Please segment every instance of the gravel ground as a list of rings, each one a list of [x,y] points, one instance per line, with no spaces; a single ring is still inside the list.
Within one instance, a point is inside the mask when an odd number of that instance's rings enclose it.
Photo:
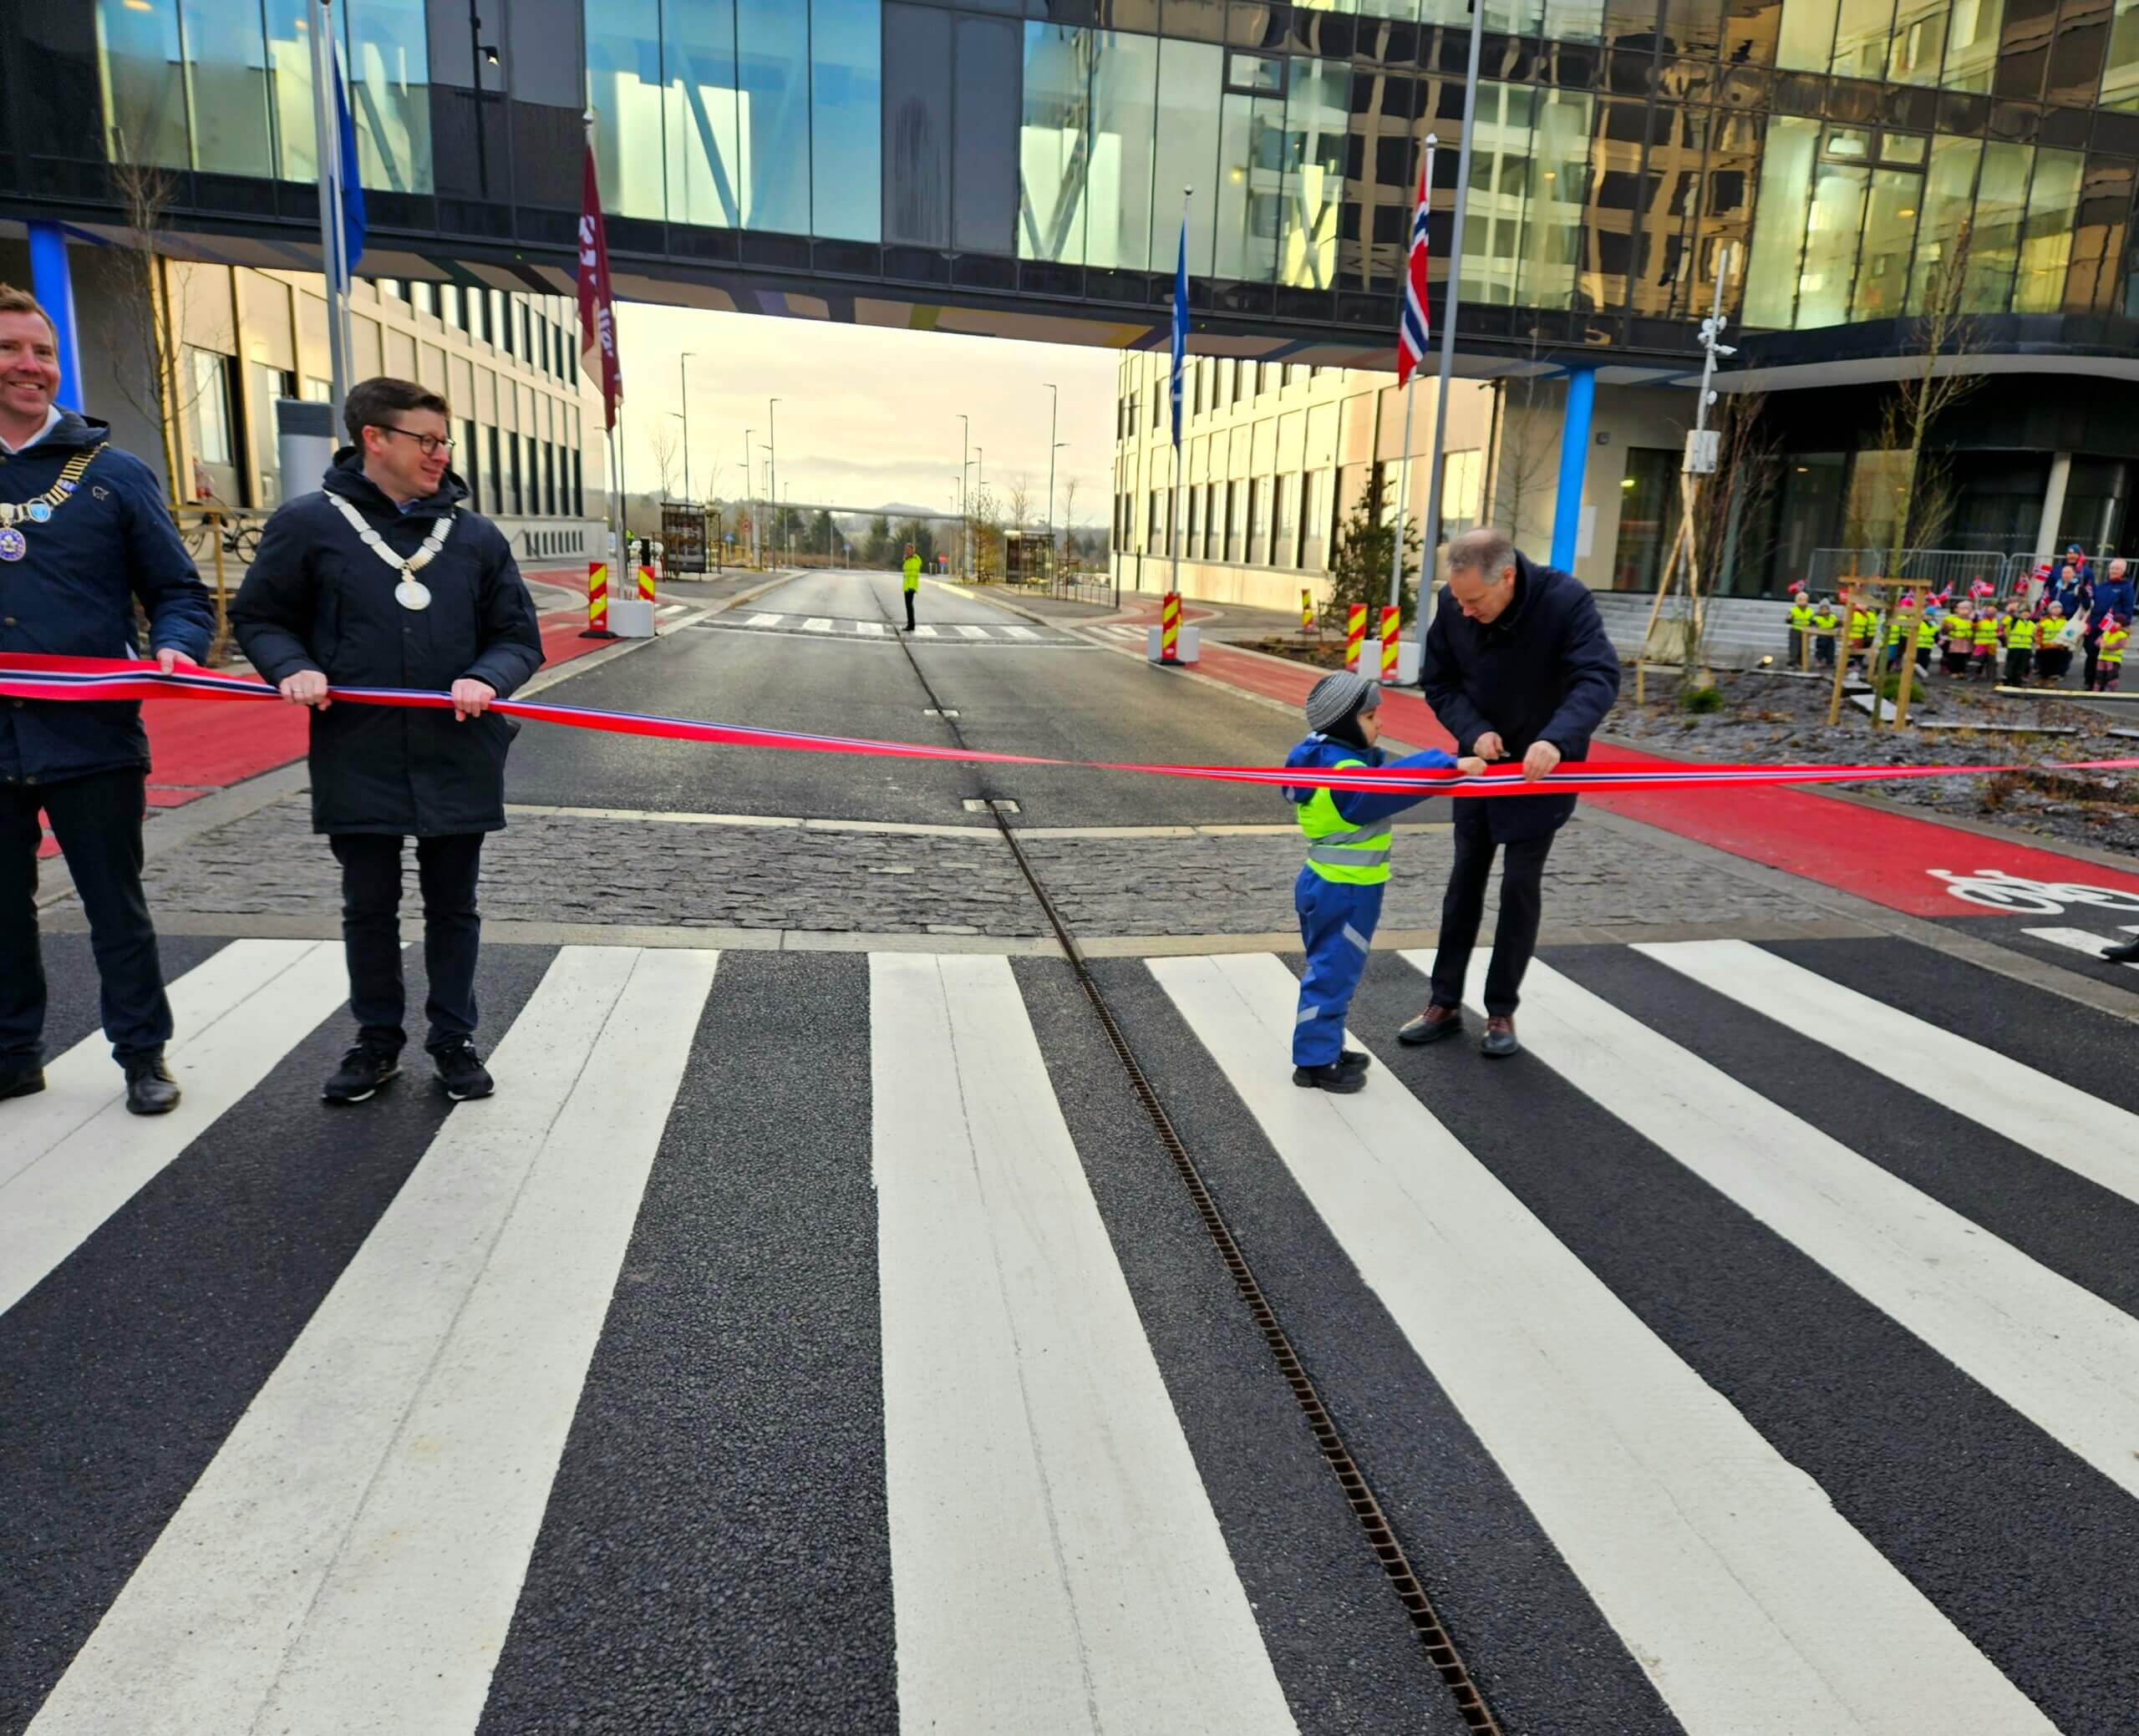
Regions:
[[[1650,674],[1646,705],[1635,704],[1630,676],[1605,733],[1626,744],[1704,759],[1745,762],[2029,764],[2139,757],[2139,741],[2109,733],[2139,726],[2139,708],[2128,721],[2053,696],[2012,698],[1935,675],[1912,693],[1911,726],[1898,736],[1889,728],[1873,730],[1865,713],[1845,703],[1841,723],[1827,725],[1827,683],[1788,676],[1720,672],[1716,678],[1726,703],[1718,712],[1691,716],[1678,709],[1676,676]],[[2139,854],[2139,776],[2133,773],[2024,773],[1894,782],[1868,787],[1898,802],[1951,815],[1990,820],[2062,841]],[[2007,726],[1918,728],[1918,719],[1938,725]],[[2072,734],[2035,733],[2064,727]]]

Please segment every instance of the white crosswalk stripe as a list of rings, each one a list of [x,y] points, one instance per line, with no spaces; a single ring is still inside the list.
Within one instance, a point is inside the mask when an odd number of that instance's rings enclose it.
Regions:
[[[9,1309],[113,1214],[265,1078],[281,1059],[347,997],[347,979],[340,947],[328,942],[246,940],[232,943],[170,987],[176,1034],[165,1055],[184,1094],[175,1111],[151,1119],[125,1112],[124,1081],[101,1037],[85,1038],[48,1069],[48,1090],[7,1117],[5,1148],[0,1148],[0,1314]]]
[[[221,1736],[234,1729],[389,1733],[474,1729],[613,1278],[714,967],[712,953],[567,948],[492,1060],[521,1088],[491,1103],[461,1107],[140,1567],[30,1728],[39,1735],[122,1730],[149,1703],[167,1736]]]
[[[1263,1058],[1284,1052],[1292,1033],[1299,984],[1281,962],[1266,955],[1156,960],[1150,966],[1306,1193],[1664,1695],[1691,1736],[1801,1736],[1805,1731],[1916,1728],[1999,1736],[2051,1728],[1927,1600],[1836,1514],[1824,1495],[1668,1349],[1383,1069],[1353,1098],[1300,1091]]]
[[[745,623],[747,627],[754,628],[769,628],[779,627],[785,618],[783,615],[774,613],[759,613],[750,617]]]
[[[912,636],[919,638],[933,639],[939,637],[937,628],[932,626],[926,624],[918,624],[912,629]]]
[[[1910,1065],[1896,1074],[1900,1082],[2129,1200],[2139,1201],[2139,1117],[2076,1088],[2046,1092],[2040,1074],[2027,1066],[1744,942],[1725,940],[1642,944],[1633,949],[1846,1055],[1909,1057]]]
[[[833,628],[833,622],[830,617],[807,617],[801,622],[805,630],[815,633],[830,633]]]
[[[2100,936],[2088,931],[2069,927],[2043,926],[2025,928],[2022,931],[2030,936],[2081,953],[2100,960],[2109,948],[2121,943],[2114,938]],[[2129,969],[2139,970],[2139,963],[2116,960]]]
[[[2139,1496],[2139,1322],[2029,1257],[1541,962],[1523,981],[1523,1040],[1549,1066],[1796,1246],[2129,1492]],[[1406,951],[1402,957],[1430,977],[1432,952]]]
[[[1198,1260],[1208,1253],[1121,1080],[1058,1054],[1057,962],[871,951],[863,957],[567,946],[521,952],[494,1100],[363,1124],[400,1132],[403,1159],[154,1514],[84,1536],[84,1555],[123,1553],[88,1621],[28,1635],[22,1656],[48,1655],[31,1736],[473,1736],[515,1675],[515,1647],[561,1668],[558,1693],[585,1693],[541,1727],[583,1723],[637,1680],[592,1642],[565,1654],[544,1589],[656,1585],[694,1632],[726,1595],[587,1514],[638,1467],[607,1434],[620,1392],[664,1414],[633,1287],[668,1279],[694,1311],[712,1228],[665,1246],[677,1271],[650,1271],[647,1229],[768,1152],[770,1200],[739,1185],[719,1236],[775,1267],[810,1234],[815,1195],[780,1190],[791,1150],[844,1147],[853,1277],[829,1345],[813,1343],[864,1397],[826,1440],[873,1443],[866,1470],[830,1459],[797,1469],[802,1490],[882,1477],[880,1586],[851,1609],[779,1600],[780,1622],[826,1624],[818,1651],[843,1657],[881,1643],[883,1715],[847,1727],[1029,1733],[1420,1727],[1378,1714],[1362,1676],[1318,1711],[1303,1637],[1334,1564],[1364,1548],[1334,1489],[1303,1580],[1272,1581],[1268,1527],[1313,1526],[1266,1480],[1276,1449],[1207,1413],[1209,1366],[1241,1358],[1274,1383],[1257,1337],[1214,1259],[1202,1275],[1222,1300],[1211,1318],[1143,1240],[1171,1210]],[[1130,1030],[1378,1495],[1462,1612],[1473,1668],[1531,1672],[1535,1632],[1584,1635],[1687,1736],[2030,1736],[2066,1721],[2031,1673],[2029,1576],[2094,1550],[2075,1582],[2100,1587],[2105,1514],[2139,1499],[2139,1317],[2024,1211],[1948,1190],[1739,1063],[1761,1020],[1862,1061],[1897,1053],[2025,1202],[2047,1180],[2139,1202],[2139,1114],[1764,949],[1729,941],[1631,948],[1653,963],[1532,963],[1519,1022],[1556,1121],[1609,1130],[1801,1272],[1801,1291],[1753,1261],[1686,1273],[1667,1237],[1634,1256],[1583,1225],[1622,1208],[1615,1183],[1545,1199],[1435,1082],[1448,1050],[1375,1056],[1364,1089],[1348,1096],[1289,1079],[1298,977],[1272,953],[1110,960],[1144,1023]],[[120,1211],[183,1154],[184,1201],[243,1218],[258,1177],[216,1156],[253,1118],[327,1112],[272,1076],[347,992],[338,946],[235,941],[173,983],[179,1115],[126,1117],[117,1072],[97,1038],[69,1048],[43,1096],[0,1104],[0,1413],[84,1272],[139,1276],[139,1293],[106,1299],[150,1322],[185,1282],[166,1248],[132,1257],[141,1207]],[[1891,1413],[1888,1484],[1822,1458],[1705,1336],[1723,1311],[1769,1305],[1860,1343],[1871,1323],[1894,1348],[1872,1408]],[[823,1098],[711,1089],[727,1008],[783,1003],[803,969],[850,994],[847,1083]],[[1492,1611],[1505,1563],[1458,1526],[1422,1518],[1385,1432],[1423,1431],[1430,1456],[1476,1456],[1493,1487],[1479,1499],[1522,1559],[1522,1604]],[[2016,1500],[2045,1489],[2071,1523],[2051,1554],[1974,1596],[1957,1535],[1997,1540]],[[699,1636],[658,1665],[679,1720],[714,1729],[738,1721],[720,1698],[738,1661]],[[1671,1033],[1587,985],[1627,980],[1715,992],[1736,1034]],[[689,1383],[764,1382],[778,1404],[787,1346],[715,1332],[680,1367]],[[2139,1641],[2121,1608],[2050,1647],[2070,1674],[2139,1684]],[[2010,1422],[1995,1450],[1943,1432],[1910,1383],[1951,1382]],[[1915,1490],[1933,1460],[1963,1460],[1982,1500],[1867,1512],[1867,1487]],[[1622,1728],[1534,1684],[1523,1728]],[[712,1476],[665,1492],[754,1512],[770,1488]],[[795,1558],[851,1547],[769,1508]],[[0,1553],[20,1449],[0,1424]],[[1667,1302],[1642,1300],[1613,1258],[1649,1261]],[[68,1465],[79,1443],[28,1441],[31,1462]],[[772,1729],[830,1726],[828,1702]],[[1331,1343],[1382,1346],[1350,1368]]]
[[[1012,639],[1024,641],[1037,641],[1039,636],[1029,627],[1012,625],[1004,627],[1002,631]]]
[[[888,1485],[902,1729],[1052,1732],[1075,1705],[1095,1729],[1286,1731],[1293,1723],[1106,1236],[1005,959],[876,955],[871,970],[876,1178],[879,1191]],[[1003,1537],[1052,1537],[1054,1571],[998,1547]]]
[[[957,626],[956,630],[960,636],[970,640],[985,640],[990,637],[988,629],[980,626],[967,624]]]
[[[878,622],[859,622],[855,624],[858,632],[866,637],[882,637],[886,635],[887,630],[885,624]]]

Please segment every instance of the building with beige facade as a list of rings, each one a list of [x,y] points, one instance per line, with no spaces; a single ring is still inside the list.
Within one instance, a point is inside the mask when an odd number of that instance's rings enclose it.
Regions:
[[[109,247],[89,252],[74,279],[86,414],[110,422],[114,441],[167,474],[175,505],[265,512],[320,480],[282,475],[274,404],[279,398],[328,399],[330,367],[324,282],[318,274],[174,259]],[[483,284],[384,277],[357,279],[351,293],[352,378],[384,374],[414,379],[445,395],[452,409],[456,440],[454,468],[470,489],[471,505],[500,524],[523,562],[573,563],[602,547],[602,449],[600,392],[579,373],[575,307],[567,297]],[[28,286],[31,275],[23,245],[0,237],[0,279]],[[153,384],[160,348],[170,376],[160,401]],[[164,323],[164,343],[155,343],[150,319]]]
[[[1336,529],[1367,496],[1396,500],[1430,547],[1483,521],[1500,525],[1533,557],[1543,561],[1553,541],[1564,383],[1515,367],[1496,379],[1458,379],[1451,386],[1442,466],[1440,522],[1428,538],[1425,520],[1437,382],[1419,380],[1405,447],[1404,395],[1388,373],[1203,356],[1189,359],[1178,475],[1171,439],[1166,352],[1125,353],[1119,364],[1112,561],[1124,588],[1159,592],[1174,586],[1173,513],[1179,513],[1178,588],[1193,597],[1296,610],[1303,589],[1324,599]],[[1600,383],[1597,387],[1575,541],[1574,574],[1596,590],[1653,590],[1674,527],[1675,479],[1694,406],[1691,390]]]

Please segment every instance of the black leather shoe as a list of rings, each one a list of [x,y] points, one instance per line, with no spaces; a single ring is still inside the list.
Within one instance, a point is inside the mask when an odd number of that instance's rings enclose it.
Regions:
[[[2139,936],[2131,940],[2108,949],[2100,956],[2106,961],[2125,963],[2139,963]]]
[[[1350,1094],[1362,1091],[1365,1084],[1365,1069],[1347,1067],[1340,1062],[1316,1067],[1296,1067],[1293,1077],[1294,1085],[1305,1089],[1317,1089],[1335,1094]]]
[[[1496,1058],[1510,1057],[1520,1053],[1521,1046],[1515,1034],[1512,1017],[1496,1016],[1488,1018],[1486,1032],[1481,1043],[1481,1051],[1486,1057]]]
[[[0,1100],[35,1094],[45,1089],[45,1079],[41,1066],[33,1061],[25,1060],[0,1070]]]
[[[1371,1058],[1365,1052],[1347,1049],[1342,1049],[1337,1064],[1345,1069],[1362,1073],[1367,1071],[1371,1064]]]
[[[175,1108],[180,1100],[180,1092],[160,1053],[135,1058],[124,1063],[126,1083],[126,1106],[130,1113],[145,1116],[167,1114]]]
[[[1440,1041],[1460,1033],[1462,1028],[1460,1008],[1434,1003],[1400,1028],[1397,1040],[1405,1046],[1420,1046]]]

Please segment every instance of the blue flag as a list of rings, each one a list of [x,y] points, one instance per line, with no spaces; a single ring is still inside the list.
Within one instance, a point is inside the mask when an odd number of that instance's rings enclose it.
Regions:
[[[1180,235],[1172,301],[1170,392],[1172,444],[1176,449],[1181,445],[1186,344],[1189,320],[1188,278],[1186,257],[1186,219],[1185,208]]]
[[[344,271],[339,288],[347,292],[349,275],[363,251],[366,233],[366,213],[353,126],[338,51],[334,55],[335,100],[341,173],[341,201],[345,248]]]

